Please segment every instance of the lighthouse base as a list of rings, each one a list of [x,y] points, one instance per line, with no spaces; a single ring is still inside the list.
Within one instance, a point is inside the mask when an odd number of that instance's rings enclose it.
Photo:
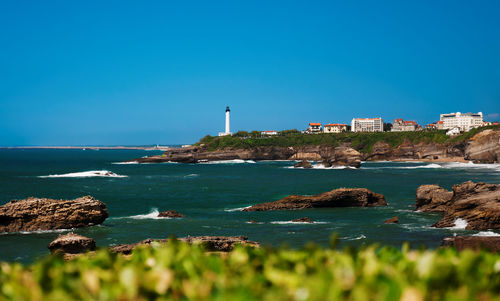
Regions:
[[[230,136],[233,134],[230,132],[221,132],[217,135],[220,136]]]

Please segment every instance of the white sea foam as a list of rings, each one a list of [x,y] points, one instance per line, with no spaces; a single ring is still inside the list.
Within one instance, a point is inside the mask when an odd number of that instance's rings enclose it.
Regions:
[[[132,216],[126,217],[124,218],[137,219],[164,219],[158,216],[159,212],[157,208],[152,208],[151,212],[147,214],[134,215]]]
[[[500,236],[500,234],[498,233],[496,233],[492,231],[482,231],[473,235],[472,236],[486,237],[493,236]]]
[[[312,223],[304,222],[286,221],[272,221],[271,224],[278,224],[282,225],[287,224],[301,224],[299,225],[308,224],[325,224],[328,222],[321,222],[313,221]]]
[[[248,208],[253,207],[251,206],[248,206],[244,207],[229,209],[224,209],[224,211],[229,212],[241,211]]]
[[[107,170],[96,170],[92,171],[88,171],[72,173],[62,174],[49,175],[43,176],[39,176],[39,178],[76,178],[97,177],[106,177],[121,178],[128,177],[125,175],[119,175]]]
[[[57,233],[61,233],[73,231],[76,230],[73,228],[68,228],[70,229],[65,229],[47,230],[40,230],[28,231],[10,232],[6,232],[0,233],[0,235],[19,234],[27,235],[28,234],[40,234]]]
[[[466,228],[467,224],[467,222],[466,220],[461,218],[457,218],[453,227],[449,227],[449,229],[461,230]]]
[[[472,162],[465,163],[457,162],[452,162],[450,163],[444,163],[443,162],[442,167],[452,169],[467,169],[471,168],[476,169],[491,169],[496,171],[500,171],[500,165],[499,163],[491,164],[476,164]]]
[[[361,235],[353,237],[342,237],[339,239],[350,240],[356,240],[365,239],[366,237],[365,235],[361,234]]]
[[[189,174],[182,177],[187,178],[192,178],[197,177],[200,175],[198,174]]]
[[[111,164],[120,165],[128,165],[139,164],[139,162],[135,161],[129,161],[125,162],[114,162]]]
[[[316,169],[356,169],[355,167],[349,166],[335,166],[327,167],[322,164],[316,164],[311,166],[313,167],[311,168]]]
[[[199,162],[199,164],[236,164],[249,163],[251,164],[256,163],[256,162],[252,160],[234,159],[232,160],[222,160],[203,162]]]

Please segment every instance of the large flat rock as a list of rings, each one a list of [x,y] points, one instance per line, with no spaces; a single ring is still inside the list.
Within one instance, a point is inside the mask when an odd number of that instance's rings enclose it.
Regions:
[[[101,224],[109,216],[105,204],[97,200],[90,196],[85,196],[71,200],[59,200],[43,198],[36,198],[32,197],[21,200],[13,200],[0,207],[0,233],[7,232],[66,229],[83,227]]]
[[[382,194],[379,194],[365,188],[339,188],[317,195],[309,196],[291,195],[279,200],[255,205],[245,209],[242,211],[258,211],[281,210],[292,210],[312,208],[339,207],[362,207],[383,206],[387,205],[385,198]]]

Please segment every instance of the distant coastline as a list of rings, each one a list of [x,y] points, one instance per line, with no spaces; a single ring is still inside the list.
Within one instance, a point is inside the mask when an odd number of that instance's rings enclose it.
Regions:
[[[176,146],[17,146],[7,147],[3,146],[5,147],[0,147],[0,149],[63,149],[96,150],[152,150],[165,151],[170,149]]]

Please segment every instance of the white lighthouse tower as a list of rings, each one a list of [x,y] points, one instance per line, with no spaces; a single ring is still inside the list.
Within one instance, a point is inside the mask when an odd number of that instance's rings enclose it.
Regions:
[[[223,132],[219,133],[219,136],[233,135],[232,134],[230,131],[230,111],[229,106],[226,107],[225,116],[225,132]]]

